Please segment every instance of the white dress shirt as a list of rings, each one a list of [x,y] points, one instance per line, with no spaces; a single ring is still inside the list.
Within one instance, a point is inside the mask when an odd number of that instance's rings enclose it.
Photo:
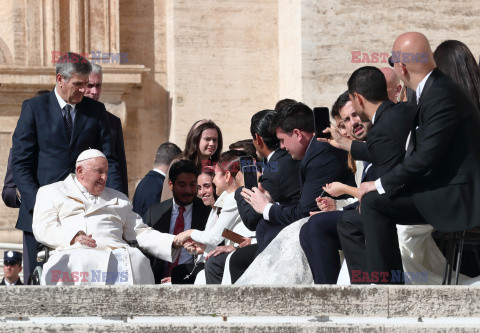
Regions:
[[[166,173],[159,169],[155,168],[152,170],[162,175],[166,178],[167,177]]]
[[[63,100],[58,93],[56,87],[55,87],[54,91],[58,102],[62,111],[62,118],[64,114],[64,108],[68,103]],[[76,104],[68,104],[72,107],[71,114],[72,120],[72,124],[76,123],[75,122],[76,108]]]
[[[188,230],[191,229],[192,222],[192,218],[193,202],[192,204],[185,206],[185,211],[183,212],[184,222],[184,230]],[[170,222],[169,233],[173,235],[175,227],[176,220],[179,214],[179,206],[173,198],[173,204],[171,218]],[[182,264],[193,263],[193,258],[191,254],[187,250],[182,248],[181,250],[178,265]]]
[[[18,283],[19,279],[17,279],[17,281],[13,283],[9,283],[6,278],[5,280],[4,278],[4,282],[6,286],[10,286],[15,285]]]
[[[433,70],[427,74],[418,85],[416,89],[416,94],[417,104],[419,103],[421,94],[422,94],[426,82],[433,71]],[[380,178],[375,181],[375,186],[379,194],[384,194],[385,192],[381,182],[381,178]],[[408,147],[408,143],[410,139],[411,134],[408,135],[406,147]],[[372,126],[374,122],[374,116],[372,119]]]

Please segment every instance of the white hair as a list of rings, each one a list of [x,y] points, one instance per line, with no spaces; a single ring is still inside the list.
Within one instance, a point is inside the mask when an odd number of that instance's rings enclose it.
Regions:
[[[95,63],[92,63],[92,69],[91,74],[100,74],[100,75],[103,79],[103,72],[102,68],[99,64]]]

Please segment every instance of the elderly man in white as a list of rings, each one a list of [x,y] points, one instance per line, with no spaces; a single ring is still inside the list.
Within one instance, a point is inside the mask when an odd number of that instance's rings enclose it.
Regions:
[[[108,167],[108,162],[101,151],[90,149],[81,153],[77,159],[75,175],[70,174],[65,180],[41,187],[38,192],[33,217],[33,232],[37,241],[54,249],[48,261],[44,266],[41,283],[49,285],[82,284],[94,285],[117,284],[153,284],[154,280],[149,261],[139,249],[129,246],[127,241],[136,240],[141,248],[154,256],[170,262],[174,261],[179,254],[179,250],[173,242],[175,236],[156,231],[144,224],[140,216],[133,212],[131,203],[123,193],[105,187]]]

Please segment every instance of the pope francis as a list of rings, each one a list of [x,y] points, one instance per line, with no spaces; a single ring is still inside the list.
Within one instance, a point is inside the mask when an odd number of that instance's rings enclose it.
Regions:
[[[108,168],[108,163],[104,153],[94,149],[88,149],[80,154],[76,163],[76,173],[68,176],[65,180],[41,187],[38,192],[33,217],[33,232],[37,241],[54,249],[48,261],[44,265],[41,284],[54,285],[108,285],[131,284],[153,284],[154,280],[149,261],[139,249],[129,246],[127,241],[136,240],[143,250],[163,260],[171,262],[175,260],[180,251],[173,242],[175,236],[156,231],[144,224],[140,216],[133,212],[131,203],[123,193],[105,187]]]

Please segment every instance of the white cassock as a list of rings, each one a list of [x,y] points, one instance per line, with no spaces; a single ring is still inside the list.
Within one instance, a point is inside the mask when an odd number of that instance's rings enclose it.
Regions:
[[[174,235],[162,233],[147,226],[139,215],[132,211],[132,206],[125,194],[106,187],[100,196],[94,197],[71,174],[65,180],[41,187],[37,194],[33,217],[33,232],[37,241],[53,249],[48,260],[44,265],[41,283],[49,285],[81,284],[94,285],[117,284],[154,284],[154,279],[149,261],[139,249],[129,246],[127,241],[136,240],[142,249],[152,255],[168,262],[174,262],[181,251],[172,247]],[[80,230],[89,235],[96,241],[97,247],[91,248],[77,243],[70,245],[71,241]]]

